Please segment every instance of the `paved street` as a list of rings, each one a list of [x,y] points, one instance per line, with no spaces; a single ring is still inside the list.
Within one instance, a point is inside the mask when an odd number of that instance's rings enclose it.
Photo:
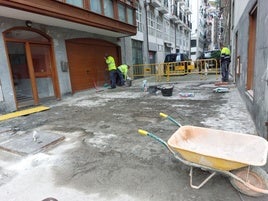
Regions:
[[[169,121],[160,117],[158,113],[162,112],[171,116],[183,125],[191,125],[257,135],[254,125],[243,103],[237,90],[233,84],[228,85],[229,93],[214,93],[216,79],[213,75],[206,80],[192,79],[191,81],[173,80],[174,84],[173,95],[169,97],[162,96],[160,90],[155,94],[142,91],[142,80],[133,82],[132,87],[119,87],[111,90],[103,87],[99,92],[94,89],[63,97],[61,101],[49,101],[43,104],[49,106],[49,110],[8,120],[1,122],[0,145],[9,140],[28,135],[37,134],[37,140],[30,139],[25,143],[15,145],[28,148],[38,143],[42,143],[41,139],[45,137],[45,133],[54,134],[65,138],[44,147],[37,153],[23,155],[0,149],[0,201],[40,201],[51,196],[60,201],[111,201],[161,201],[165,200],[202,201],[266,201],[268,197],[254,198],[243,195],[233,188],[227,178],[221,175],[217,175],[213,178],[202,188],[198,190],[192,189],[189,184],[189,167],[175,159],[171,153],[163,146],[151,138],[139,135],[137,130],[141,128],[149,131],[155,134],[165,141],[176,131],[177,127]],[[208,173],[196,168],[194,175],[194,179],[197,184]],[[181,97],[179,93],[191,93],[190,97]],[[148,79],[148,85],[156,84]],[[268,171],[267,165],[264,169]]]

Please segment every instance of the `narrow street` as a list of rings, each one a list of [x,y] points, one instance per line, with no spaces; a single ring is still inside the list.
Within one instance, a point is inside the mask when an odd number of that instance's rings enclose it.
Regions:
[[[140,82],[134,82],[132,87],[120,87],[110,90],[105,87],[102,91],[90,90],[63,97],[61,101],[49,101],[43,105],[50,107],[49,110],[7,120],[1,122],[0,145],[6,141],[36,132],[38,136],[37,141],[29,138],[28,144],[24,144],[25,149],[36,143],[41,143],[42,133],[48,133],[62,136],[65,138],[36,153],[23,156],[0,149],[0,201],[40,201],[51,196],[59,201],[112,201],[176,201],[266,201],[267,197],[254,198],[243,195],[233,188],[227,178],[221,175],[217,175],[213,178],[202,188],[198,190],[192,189],[189,184],[189,167],[176,160],[166,148],[151,138],[138,135],[138,129],[145,129],[157,135],[165,141],[176,131],[177,127],[169,121],[160,117],[158,113],[162,112],[171,116],[183,125],[191,125],[257,135],[254,126],[234,84],[229,84],[229,93],[217,93],[213,92],[215,80],[200,80],[198,81],[178,82],[174,84],[173,95],[169,97],[162,96],[159,90],[156,95],[142,91]],[[200,169],[195,169],[194,176],[194,182],[198,183],[208,174]],[[192,93],[192,97],[180,97],[179,92]],[[263,167],[268,171],[267,166]]]

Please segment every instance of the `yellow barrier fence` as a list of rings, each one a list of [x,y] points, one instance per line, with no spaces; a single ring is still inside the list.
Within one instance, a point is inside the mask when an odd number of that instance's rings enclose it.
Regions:
[[[211,73],[218,75],[220,71],[219,70],[219,65],[216,59],[199,59],[201,60],[192,61],[172,62],[166,63],[144,64],[138,64],[132,65],[132,78],[135,79],[146,77],[150,77],[155,76],[155,81],[161,81],[165,76],[166,81],[170,81],[170,76],[176,76],[192,74],[199,74],[201,79],[208,74]]]
[[[201,79],[204,77],[209,74],[216,74],[217,79],[220,73],[220,61],[216,59],[199,59],[195,61],[195,65],[198,70],[199,75],[200,73]]]

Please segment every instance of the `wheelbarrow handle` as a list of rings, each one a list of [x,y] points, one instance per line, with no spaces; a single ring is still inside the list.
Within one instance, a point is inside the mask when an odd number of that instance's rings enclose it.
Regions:
[[[168,115],[163,113],[160,113],[160,116],[164,118],[166,118],[172,122],[179,127],[183,126],[182,125],[174,119]]]
[[[161,113],[160,112],[160,116],[164,118],[167,118],[169,116],[167,114]]]
[[[150,132],[140,129],[139,128],[138,133],[145,136],[149,134],[148,133]]]
[[[169,150],[173,153],[173,151],[171,150],[166,142],[157,136],[152,133],[149,132],[141,129],[140,130],[139,128],[138,133],[142,135],[151,137],[152,138],[157,141],[163,145]]]

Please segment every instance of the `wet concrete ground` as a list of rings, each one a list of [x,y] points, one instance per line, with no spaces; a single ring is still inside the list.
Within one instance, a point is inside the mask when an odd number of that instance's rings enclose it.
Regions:
[[[163,97],[161,93],[153,94],[141,91],[141,82],[134,82],[132,87],[119,87],[113,90],[106,89],[100,92],[91,90],[64,97],[61,101],[50,101],[45,104],[50,110],[1,122],[1,127],[13,131],[6,135],[19,136],[26,135],[35,131],[39,133],[47,132],[66,137],[59,143],[51,146],[39,153],[22,156],[4,150],[0,150],[0,190],[1,200],[10,201],[36,201],[51,197],[64,201],[70,200],[81,201],[88,200],[111,201],[145,201],[181,200],[186,201],[265,201],[267,197],[253,198],[241,194],[232,187],[227,177],[218,174],[199,190],[192,189],[189,184],[189,167],[176,160],[170,152],[160,144],[152,139],[138,134],[137,130],[141,128],[150,131],[166,141],[178,129],[175,125],[159,116],[160,112],[166,113],[176,119],[183,125],[191,125],[251,134],[256,134],[253,123],[234,85],[229,85],[230,93],[213,93],[215,80],[213,76],[210,79],[183,82],[179,81],[174,84],[173,97]],[[208,173],[196,168],[194,178],[196,183],[200,182]],[[193,93],[193,97],[181,97],[178,93]],[[36,143],[29,139],[29,144]],[[2,139],[8,139],[5,135]]]

